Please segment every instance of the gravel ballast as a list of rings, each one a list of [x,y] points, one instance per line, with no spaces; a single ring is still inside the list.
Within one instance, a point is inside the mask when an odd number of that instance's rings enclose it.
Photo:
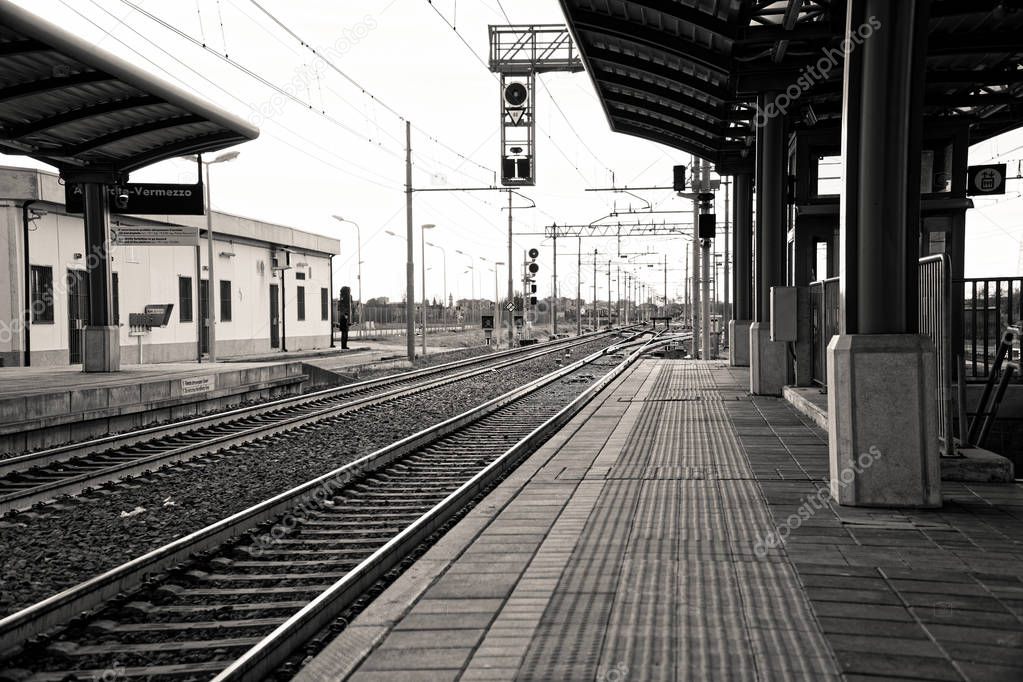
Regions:
[[[146,476],[112,485],[27,512],[0,518],[0,617],[9,614],[238,511],[504,393],[524,383],[557,369],[557,353],[461,382],[402,400],[400,406],[389,404],[360,411],[334,424],[286,434],[230,452],[167,467]],[[609,344],[602,339],[572,350],[573,360]]]

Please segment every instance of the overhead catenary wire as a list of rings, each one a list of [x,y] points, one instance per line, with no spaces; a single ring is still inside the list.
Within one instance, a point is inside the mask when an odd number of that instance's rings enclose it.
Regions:
[[[405,116],[382,100],[367,88],[353,78],[282,21],[256,0],[249,0],[252,4],[290,36],[300,43],[303,48],[308,50],[322,60],[324,64],[358,89],[366,96],[403,122],[408,120]],[[470,158],[442,141],[414,123],[410,122],[412,128],[425,137],[429,141],[435,143],[466,162],[470,163],[487,172],[493,174],[494,170]],[[393,0],[382,11],[398,0]]]
[[[382,176],[370,169],[351,162],[348,167],[344,167],[311,152],[310,149],[319,149],[320,145],[277,120],[273,122],[293,136],[305,142],[307,146],[293,147],[298,151],[338,171],[386,189],[397,189],[397,184],[388,184],[391,180]],[[136,54],[162,73],[186,87],[191,85],[152,60],[105,29],[65,0],[60,1],[76,14],[111,38]],[[248,106],[248,102],[229,91],[200,71],[181,59],[178,55],[166,49],[157,43],[153,43],[163,53],[218,90],[243,105]],[[143,40],[152,41],[120,18],[91,0],[95,4],[107,14],[115,19]],[[366,175],[382,177],[383,183]],[[353,168],[358,169],[362,174],[353,172]],[[270,137],[280,138],[270,133]]]

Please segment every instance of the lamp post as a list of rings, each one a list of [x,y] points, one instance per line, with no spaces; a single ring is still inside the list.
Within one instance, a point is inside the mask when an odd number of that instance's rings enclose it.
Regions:
[[[425,284],[425,271],[426,267],[425,254],[425,234],[426,230],[435,228],[435,224],[421,224],[421,251],[422,273],[421,277],[422,295],[422,308],[421,313],[422,335],[422,351],[424,358],[427,352],[426,337],[426,321],[427,299]]]
[[[237,150],[221,154],[211,161],[202,161],[201,156],[187,157],[191,160],[198,160],[205,168],[205,193],[207,233],[208,266],[207,307],[208,353],[210,362],[216,362],[215,305],[215,277],[214,254],[214,242],[212,224],[212,209],[210,203],[210,165],[232,161],[241,154]],[[199,287],[199,281],[195,285]]]
[[[359,299],[359,324],[362,325],[363,321],[363,308],[362,289],[361,266],[362,262],[361,253],[361,230],[359,224],[352,220],[347,219],[337,215],[332,215],[333,218],[340,222],[348,223],[355,226],[357,233],[357,257],[358,261],[357,268],[358,293]]]
[[[469,260],[468,269],[471,273],[470,279],[471,291],[471,299],[470,310],[476,305],[475,300],[475,283],[476,271],[474,267],[474,259],[472,255],[461,250],[456,249],[456,253],[465,257]]]
[[[446,277],[447,270],[446,261],[446,249],[440,246],[430,242],[426,242],[426,245],[438,249],[442,252],[443,272],[443,293],[442,306],[445,311],[447,310],[448,302],[448,293]],[[446,311],[445,313],[445,325],[446,323]]]

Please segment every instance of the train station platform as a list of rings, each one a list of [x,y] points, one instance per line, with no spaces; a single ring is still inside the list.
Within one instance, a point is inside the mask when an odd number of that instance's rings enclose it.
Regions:
[[[287,395],[302,392],[310,378],[302,362],[272,362],[218,363],[166,363],[122,366],[121,371],[113,373],[83,373],[80,366],[44,367],[12,367],[0,369],[0,452],[22,452],[127,430],[149,424],[183,417],[273,395]]]
[[[648,359],[635,364],[462,519],[301,670],[296,680],[559,680],[617,682],[632,680],[1023,680],[1023,488],[1016,484],[945,484],[942,509],[915,511],[838,507],[827,491],[828,460],[826,433],[781,398],[750,397],[747,370],[711,362]]]

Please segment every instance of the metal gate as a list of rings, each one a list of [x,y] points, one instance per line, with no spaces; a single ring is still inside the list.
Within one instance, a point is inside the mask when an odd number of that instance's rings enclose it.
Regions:
[[[210,327],[209,312],[209,280],[200,280],[199,285],[199,316],[201,353],[209,355],[209,331]]]
[[[955,411],[953,384],[954,369],[950,301],[950,259],[948,254],[939,254],[919,259],[919,289],[918,330],[920,334],[929,337],[934,344],[937,369],[938,434],[943,456],[952,456],[956,454],[953,429],[953,418]]]
[[[68,334],[69,364],[81,364],[82,362],[84,328],[88,313],[88,307],[89,301],[87,272],[68,269],[66,277],[68,296]]]
[[[271,348],[275,349],[280,347],[279,321],[279,287],[275,284],[270,284],[270,342]]]

